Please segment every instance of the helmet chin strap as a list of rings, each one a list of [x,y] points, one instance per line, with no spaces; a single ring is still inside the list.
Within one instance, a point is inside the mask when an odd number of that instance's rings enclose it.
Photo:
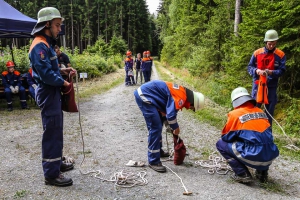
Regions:
[[[50,20],[49,22],[49,27],[47,27],[50,31],[52,38],[56,40],[58,39],[58,36],[56,37],[55,38],[52,30],[52,24]]]

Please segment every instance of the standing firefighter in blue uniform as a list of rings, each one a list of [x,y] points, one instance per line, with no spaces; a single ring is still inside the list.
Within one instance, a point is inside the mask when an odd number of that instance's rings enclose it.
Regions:
[[[2,83],[4,87],[5,96],[7,101],[7,109],[8,111],[12,111],[13,109],[12,98],[12,94],[19,94],[20,101],[22,109],[29,109],[27,105],[26,97],[26,93],[25,89],[21,84],[20,76],[20,72],[16,71],[14,67],[15,67],[15,64],[11,61],[9,61],[6,63],[7,71],[2,72]]]
[[[266,46],[256,50],[253,54],[248,65],[248,73],[252,76],[253,80],[252,91],[252,97],[257,100],[258,95],[262,94],[258,94],[259,78],[265,78],[260,76],[267,76],[267,81],[266,86],[267,92],[265,92],[268,102],[265,106],[270,115],[267,113],[269,121],[272,126],[272,117],[274,113],[275,107],[277,103],[277,92],[278,82],[279,78],[283,75],[286,70],[286,66],[285,65],[286,61],[286,57],[283,51],[276,48],[277,40],[279,39],[278,34],[275,30],[268,30],[265,34],[264,42]],[[260,107],[262,102],[258,101],[256,105]]]
[[[45,180],[45,184],[59,186],[68,186],[73,184],[72,179],[64,176],[60,172],[73,169],[73,164],[62,163],[63,137],[63,115],[61,107],[61,86],[67,87],[71,84],[62,78],[61,74],[76,73],[76,71],[72,68],[59,69],[57,57],[54,48],[58,35],[61,30],[61,26],[63,19],[57,9],[52,7],[47,7],[42,9],[38,13],[38,20],[32,32],[35,37],[31,45],[29,52],[30,65],[31,65],[33,73],[33,77],[39,86],[36,89],[36,104],[40,107],[43,127],[42,150],[42,163]]]
[[[273,161],[279,154],[278,148],[274,143],[271,127],[266,114],[259,108],[255,106],[256,102],[249,94],[247,90],[241,86],[232,91],[231,98],[234,109],[233,111],[229,112],[227,122],[222,131],[222,136],[216,144],[217,149],[228,162],[235,174],[231,177],[237,182],[247,183],[252,181],[252,177],[247,167],[248,166],[256,169],[256,176],[262,182],[267,182],[268,170]]]
[[[161,149],[162,145],[162,140],[163,118],[166,118],[172,130],[174,135],[178,135],[180,133],[180,129],[177,120],[177,112],[183,108],[190,109],[196,111],[204,106],[204,96],[200,93],[192,91],[182,86],[168,82],[158,80],[154,80],[144,84],[134,91],[135,98],[137,103],[139,107],[142,112],[146,122],[149,133],[148,140],[148,157],[149,167],[158,172],[166,172],[166,168],[162,164],[160,160],[161,155],[165,153]]]
[[[126,77],[125,78],[125,86],[135,85],[133,69],[133,66],[134,62],[132,58],[132,54],[131,51],[127,51],[126,53],[125,66]]]
[[[141,66],[144,78],[145,83],[150,81],[151,77],[152,65],[153,62],[148,55],[146,50],[144,53],[143,51],[143,57]]]

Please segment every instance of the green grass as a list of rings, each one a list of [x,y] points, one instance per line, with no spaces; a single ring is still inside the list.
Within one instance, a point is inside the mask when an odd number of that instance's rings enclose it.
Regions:
[[[110,80],[107,82],[99,84],[100,83],[95,82],[95,84],[92,84],[90,83],[94,81],[86,81],[86,83],[79,83],[79,87],[84,87],[84,89],[80,91],[79,92],[80,99],[87,99],[94,95],[100,94],[124,82],[124,77],[122,76],[120,76],[115,78],[111,78],[115,80]],[[76,95],[77,93],[76,88],[74,88],[75,90]],[[105,75],[108,76],[110,75]]]
[[[14,194],[14,199],[22,198],[25,197],[28,192],[25,190],[19,190],[21,191],[16,191],[15,196]]]

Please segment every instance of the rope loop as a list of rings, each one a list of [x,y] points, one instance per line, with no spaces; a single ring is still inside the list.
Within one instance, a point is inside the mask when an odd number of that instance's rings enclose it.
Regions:
[[[210,174],[214,174],[216,173],[221,175],[225,175],[230,171],[232,171],[231,167],[229,165],[226,160],[222,157],[218,156],[220,155],[215,155],[215,152],[213,152],[210,156],[209,154],[208,160],[203,160],[195,161],[195,164],[205,168],[208,168],[208,173]]]

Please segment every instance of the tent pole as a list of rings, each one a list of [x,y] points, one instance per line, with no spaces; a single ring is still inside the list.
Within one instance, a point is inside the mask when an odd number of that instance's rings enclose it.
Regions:
[[[16,65],[15,61],[14,61],[13,48],[13,42],[10,47],[9,45],[11,51],[12,59],[13,63]]]
[[[66,48],[66,44],[65,35],[63,35],[63,46],[65,50]]]

